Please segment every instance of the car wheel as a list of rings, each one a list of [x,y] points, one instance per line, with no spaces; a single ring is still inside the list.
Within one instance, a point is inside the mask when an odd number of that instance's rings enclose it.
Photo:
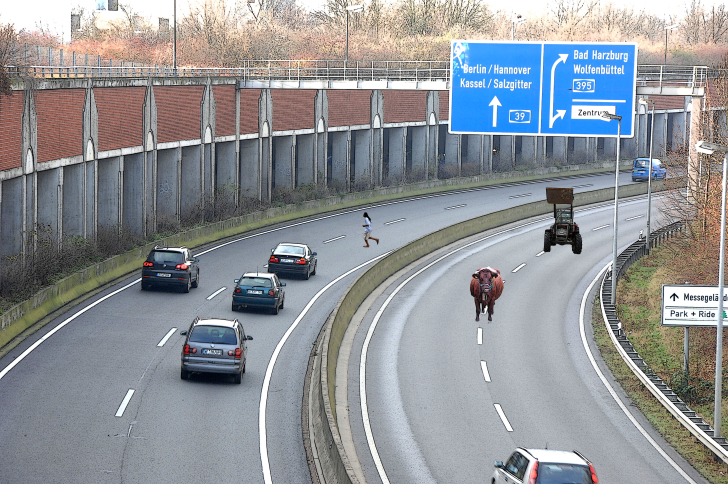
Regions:
[[[141,290],[144,291],[148,290],[149,289],[149,285],[147,283],[143,282],[141,282]]]
[[[314,268],[312,272],[311,271],[311,275],[316,275],[317,263],[317,261],[314,265]]]
[[[188,278],[186,284],[183,288],[183,292],[185,293],[189,293],[190,292],[191,284],[191,278]]]
[[[281,300],[280,309],[282,309],[284,308],[284,299]]]
[[[199,284],[199,271],[198,269],[196,276],[196,277],[192,285],[193,288],[197,288]]]
[[[546,233],[544,235],[544,249],[543,247],[544,252],[550,252],[551,247],[550,234]]]
[[[572,246],[572,250],[574,254],[580,254],[582,251],[582,243],[583,243],[581,234],[577,234],[576,233],[574,242]]]
[[[243,365],[242,373],[245,373],[246,369],[246,362],[244,362]]]
[[[273,314],[275,315],[279,314],[279,309],[281,308],[277,305],[275,305],[275,307],[273,309]]]
[[[239,384],[241,384],[242,378],[242,373],[238,373],[234,375],[234,383]]]
[[[309,280],[310,276],[310,274],[309,270],[310,266],[308,266],[304,277],[306,279],[304,280]]]
[[[182,367],[180,374],[182,380],[188,380],[189,378],[189,372],[183,368]]]

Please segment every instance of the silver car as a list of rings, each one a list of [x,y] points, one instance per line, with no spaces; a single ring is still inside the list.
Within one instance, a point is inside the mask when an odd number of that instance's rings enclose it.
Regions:
[[[245,334],[243,327],[237,319],[232,320],[222,319],[202,319],[198,317],[193,320],[188,330],[183,330],[180,334],[186,336],[181,356],[181,378],[186,381],[192,372],[228,374],[232,374],[235,382],[240,384],[242,380],[242,375],[245,371],[247,348],[246,342],[254,338]]]

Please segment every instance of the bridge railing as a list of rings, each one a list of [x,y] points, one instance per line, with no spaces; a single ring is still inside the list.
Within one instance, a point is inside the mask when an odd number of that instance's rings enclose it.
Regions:
[[[295,60],[246,60],[241,67],[228,68],[177,67],[161,66],[128,67],[96,66],[41,66],[9,67],[10,77],[61,78],[111,77],[116,78],[181,77],[234,77],[247,81],[263,80],[284,81],[328,80],[375,81],[450,81],[450,63],[446,61],[391,61]],[[702,66],[656,65],[639,65],[637,76],[637,85],[655,87],[705,87],[708,79],[716,76],[717,70]]]

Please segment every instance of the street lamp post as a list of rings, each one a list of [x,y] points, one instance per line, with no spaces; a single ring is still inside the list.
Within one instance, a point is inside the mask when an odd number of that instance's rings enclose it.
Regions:
[[[640,98],[639,103],[647,106],[649,102],[652,106],[651,115],[650,141],[649,156],[648,183],[648,196],[647,194],[648,202],[647,212],[646,241],[645,248],[646,254],[649,254],[650,248],[650,238],[651,202],[651,185],[653,165],[652,157],[653,153],[654,129],[655,122],[654,113],[654,101],[646,98]]]
[[[719,297],[717,330],[716,341],[716,362],[714,408],[714,422],[713,424],[714,432],[713,438],[721,437],[721,416],[722,394],[722,355],[723,323],[724,319],[723,314],[724,306],[723,302],[724,286],[725,245],[726,223],[726,187],[728,168],[728,146],[703,141],[699,141],[696,145],[696,150],[701,153],[706,154],[712,154],[717,151],[724,154],[723,165],[722,192],[720,250],[719,259],[718,293]]]
[[[174,0],[173,5],[174,5],[173,20],[173,73],[176,77],[177,71],[177,41],[176,18],[176,0]]]
[[[674,30],[678,28],[678,24],[673,24],[675,25],[667,26],[665,28],[665,42],[664,61],[665,66],[666,64],[667,47],[668,37],[668,31],[670,31]]]
[[[353,5],[346,7],[346,39],[345,50],[344,69],[346,72],[346,66],[348,61],[349,39],[349,12],[360,12],[364,10],[364,5]]]
[[[522,15],[515,15],[512,21],[512,41],[514,40],[515,36],[515,28],[522,23],[526,22],[527,20],[526,18],[521,16]]]
[[[621,122],[622,116],[606,112],[602,113],[602,117],[609,120],[618,120],[618,125],[617,138],[615,174],[614,200],[613,237],[613,255],[612,266],[611,289],[611,303],[614,307],[616,304],[616,296],[617,276],[616,272],[617,258],[617,240],[618,230],[617,226],[618,220],[618,197],[619,175],[619,168],[621,141]]]

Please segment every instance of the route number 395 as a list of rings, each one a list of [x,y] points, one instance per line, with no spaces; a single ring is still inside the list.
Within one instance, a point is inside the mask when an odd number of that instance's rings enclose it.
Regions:
[[[595,92],[595,80],[591,79],[573,79],[573,92],[584,93],[591,93]]]

